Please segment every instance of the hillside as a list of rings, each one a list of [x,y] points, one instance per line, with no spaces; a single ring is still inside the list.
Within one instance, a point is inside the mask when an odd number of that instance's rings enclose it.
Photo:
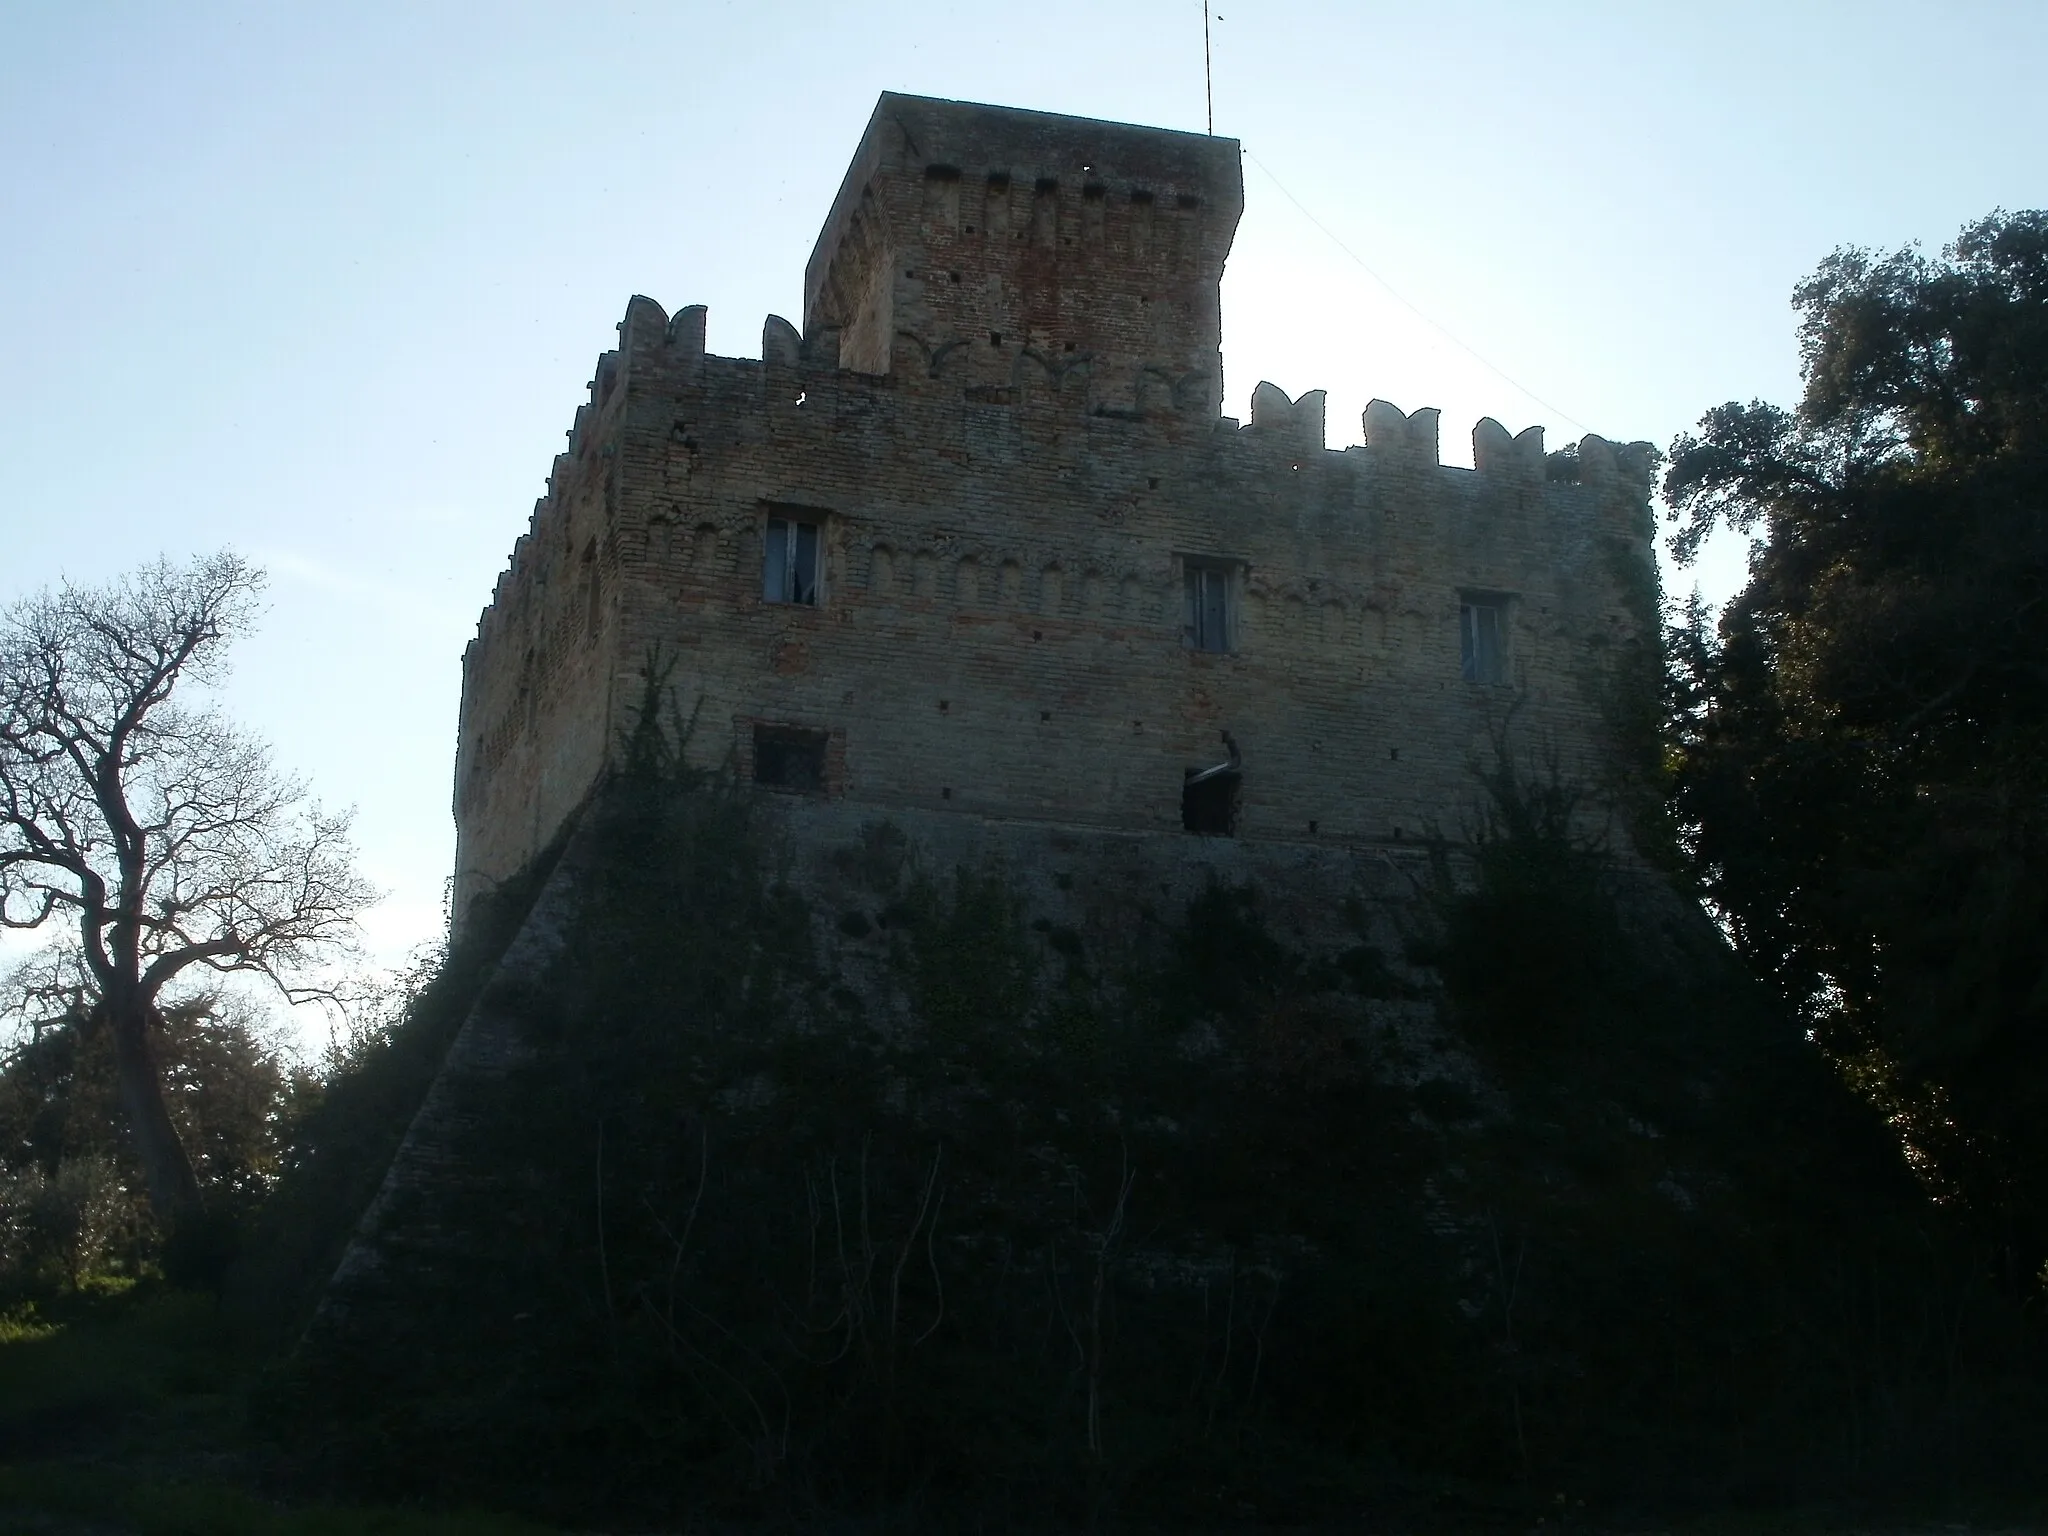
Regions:
[[[1368,1510],[1533,1516],[1561,1499],[1607,1512],[1843,1496],[1910,1498],[2011,1483],[2041,1416],[2025,1332],[1941,1247],[1897,1149],[1726,953],[1709,921],[1654,873],[1582,840],[1565,787],[1501,769],[1474,814],[1472,846],[1356,853],[880,821],[735,791],[647,738],[576,834],[466,1026],[282,1393],[339,1477],[550,1512],[598,1506],[649,1518],[889,1511],[1066,1523],[1115,1517],[1207,1526],[1312,1520]]]

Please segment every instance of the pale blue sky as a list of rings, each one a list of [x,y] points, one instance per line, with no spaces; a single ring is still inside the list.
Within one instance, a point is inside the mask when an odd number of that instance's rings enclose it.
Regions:
[[[630,294],[709,306],[712,350],[755,356],[764,314],[799,318],[802,264],[877,93],[889,88],[1198,130],[1203,124],[1201,0],[954,6],[939,4],[99,4],[84,0],[0,0],[0,601],[58,578],[103,579],[149,556],[233,545],[271,569],[271,611],[240,657],[229,703],[332,803],[355,805],[367,870],[391,894],[369,931],[386,956],[433,930],[453,846],[448,807],[460,654]],[[1790,288],[1836,244],[1941,243],[1984,211],[2048,204],[2048,5],[1987,3],[1408,4],[1216,1],[1215,127],[1246,144],[1246,212],[1224,289],[1226,410],[1241,416],[1256,382],[1330,390],[1331,445],[1354,441],[1369,398],[1444,409],[1445,458],[1469,461],[1468,428],[1479,417],[1665,444],[1712,403],[1797,393]],[[1415,308],[1502,371],[1493,373],[1397,302],[1278,190],[1280,184]],[[1711,593],[1734,581],[1740,553],[1722,547],[1703,575]]]

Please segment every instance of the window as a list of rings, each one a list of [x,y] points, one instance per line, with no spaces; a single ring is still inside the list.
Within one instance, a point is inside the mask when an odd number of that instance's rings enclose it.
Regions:
[[[1208,836],[1235,837],[1242,778],[1234,772],[1184,783],[1182,799],[1183,828],[1186,832]]]
[[[761,787],[802,794],[821,794],[825,788],[827,732],[819,730],[756,724],[753,729],[753,781]]]
[[[762,597],[765,602],[819,606],[821,590],[821,528],[818,522],[770,515],[765,526]]]
[[[1232,651],[1232,567],[1226,563],[1189,558],[1184,561],[1184,595],[1183,618],[1184,642],[1190,649],[1221,653]]]
[[[1461,675],[1464,682],[1495,685],[1508,683],[1506,601],[1499,598],[1466,597],[1460,604]]]
[[[1235,837],[1242,789],[1242,758],[1231,732],[1224,731],[1221,738],[1228,750],[1227,761],[1207,768],[1185,770],[1183,784],[1182,809],[1184,831],[1198,835]]]

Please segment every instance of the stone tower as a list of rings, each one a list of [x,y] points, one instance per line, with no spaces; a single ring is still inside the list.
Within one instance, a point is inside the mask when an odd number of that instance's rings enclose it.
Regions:
[[[869,124],[806,269],[804,334],[839,330],[841,365],[868,374],[923,373],[935,338],[973,354],[968,368],[986,389],[1013,387],[1016,359],[1030,352],[1063,364],[1083,356],[1097,375],[1132,389],[1141,370],[1155,370],[1158,385],[1213,403],[1221,396],[1219,279],[1242,208],[1241,169],[1236,141],[1044,114],[884,94]]]

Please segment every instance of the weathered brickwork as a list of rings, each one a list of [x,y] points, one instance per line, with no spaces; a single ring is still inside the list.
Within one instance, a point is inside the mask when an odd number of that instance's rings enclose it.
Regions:
[[[1238,757],[1237,836],[1367,846],[1457,830],[1472,767],[1504,724],[1596,784],[1609,747],[1617,659],[1638,644],[1654,573],[1644,458],[1588,437],[1571,482],[1549,476],[1539,428],[1514,437],[1489,419],[1473,430],[1474,470],[1439,464],[1437,412],[1371,405],[1361,448],[1325,449],[1323,398],[1258,387],[1248,425],[1220,415],[1219,279],[1242,204],[1238,146],[1230,140],[885,94],[807,268],[804,332],[770,316],[758,360],[706,356],[703,311],[634,298],[466,657],[457,775],[458,901],[524,865],[596,783],[639,696],[649,655],[672,658],[695,758],[859,804],[1181,835],[1186,774]],[[763,596],[770,522],[815,526],[823,555],[815,605]],[[1206,573],[1209,630],[1190,632],[1191,570]],[[818,748],[791,780],[784,754],[810,739]],[[1473,639],[1474,608],[1499,638]]]

